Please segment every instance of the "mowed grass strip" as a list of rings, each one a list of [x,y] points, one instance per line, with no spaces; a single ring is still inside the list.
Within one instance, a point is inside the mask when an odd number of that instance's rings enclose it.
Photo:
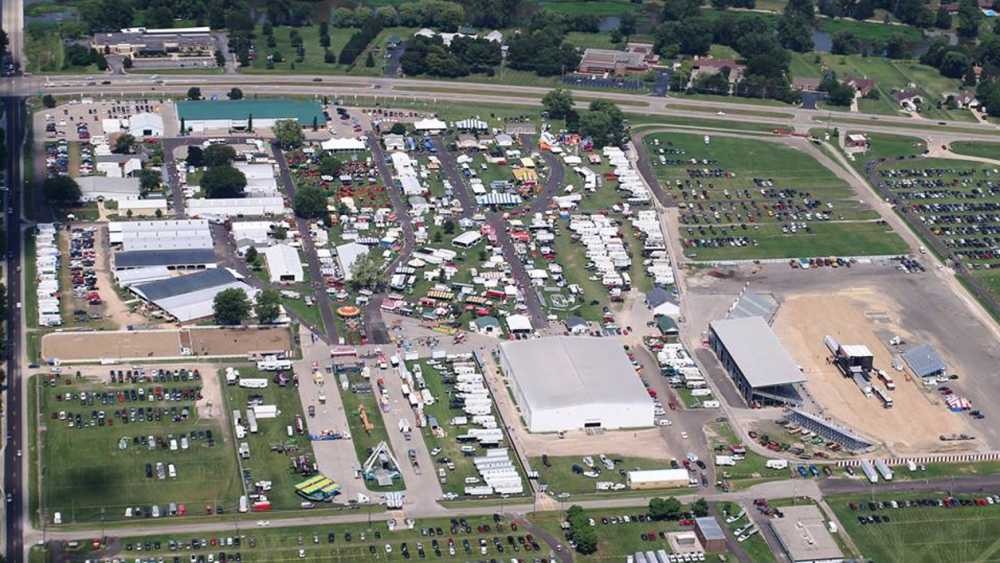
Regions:
[[[1000,505],[966,506],[956,508],[926,507],[854,512],[850,510],[848,502],[866,503],[873,499],[870,495],[831,497],[828,501],[847,533],[854,541],[865,558],[886,563],[934,563],[944,561],[997,561],[1000,557]],[[929,492],[919,494],[879,496],[875,500],[894,500],[924,498],[942,498],[946,494]],[[890,523],[860,525],[857,516],[876,514],[890,517]]]
[[[965,155],[992,159],[1000,161],[1000,143],[961,141],[960,141],[952,143],[949,147],[951,151]]]
[[[374,392],[356,393],[352,389],[344,390],[338,386],[337,390],[341,395],[344,411],[348,421],[352,440],[358,460],[357,464],[358,468],[366,461],[372,451],[380,442],[384,441],[391,446],[387,430],[375,397]],[[367,489],[374,491],[396,491],[405,489],[405,485],[402,475],[394,480],[392,486],[380,487],[373,481],[365,481]],[[369,382],[359,375],[349,374],[349,381],[351,385]],[[399,464],[407,463],[406,452],[392,451]],[[360,412],[360,407],[364,407],[367,419],[371,425],[371,431],[365,429]]]
[[[135,385],[104,385],[94,382],[41,388],[41,424],[44,429],[41,465],[43,474],[42,507],[49,519],[58,510],[64,523],[123,519],[125,507],[159,505],[163,512],[169,502],[184,503],[190,512],[202,510],[204,505],[225,503],[234,507],[240,491],[233,445],[223,433],[218,420],[200,420],[192,402],[136,402],[81,406],[80,400],[60,401],[55,397],[65,393],[135,389]],[[124,425],[114,414],[114,410],[136,408],[169,408],[190,408],[190,418],[174,424],[166,414],[157,422],[133,422]],[[145,443],[137,446],[132,438],[153,435],[162,438],[172,435],[178,440],[194,430],[212,430],[215,446],[209,447],[206,440],[191,440],[189,450],[149,449]],[[81,415],[85,425],[91,418],[91,411],[103,411],[114,425],[70,428],[67,421],[52,418],[61,411]],[[162,479],[145,477],[145,464],[158,462],[175,465],[178,477]],[[157,385],[176,388],[195,386],[196,381],[164,384],[142,384],[147,390]],[[118,444],[121,438],[127,438],[128,448],[120,451]]]

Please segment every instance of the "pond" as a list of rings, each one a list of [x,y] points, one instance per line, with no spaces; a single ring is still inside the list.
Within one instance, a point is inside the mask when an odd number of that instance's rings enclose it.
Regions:
[[[606,16],[608,17],[601,18],[598,27],[598,32],[609,32],[619,27],[621,19],[619,16]]]
[[[812,32],[813,47],[816,52],[823,53],[829,53],[832,48],[832,37],[830,33],[814,29]]]

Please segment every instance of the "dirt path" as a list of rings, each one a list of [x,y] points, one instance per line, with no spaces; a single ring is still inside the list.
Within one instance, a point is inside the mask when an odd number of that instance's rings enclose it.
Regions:
[[[110,265],[110,257],[107,225],[100,225],[97,230],[95,238],[95,272],[101,297],[103,301],[104,314],[115,326],[119,328],[131,325],[152,327],[148,319],[141,315],[132,313],[116,291]]]

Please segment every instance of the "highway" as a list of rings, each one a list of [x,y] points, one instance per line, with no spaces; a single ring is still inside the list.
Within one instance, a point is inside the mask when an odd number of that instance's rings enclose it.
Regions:
[[[324,75],[233,75],[215,76],[170,74],[155,78],[151,75],[35,76],[11,79],[13,89],[24,94],[43,92],[59,95],[113,96],[157,92],[183,95],[191,85],[200,87],[206,95],[224,92],[236,85],[247,94],[336,96],[350,104],[352,95],[361,98],[380,97],[390,102],[394,100],[411,100],[428,102],[428,109],[433,109],[433,104],[447,102],[495,106],[539,106],[541,98],[550,88],[486,83]],[[756,123],[803,132],[828,126],[872,132],[923,137],[934,135],[942,144],[960,139],[1000,141],[1000,130],[994,124],[916,119],[911,117],[842,112],[826,112],[799,108],[766,106],[736,102],[667,97],[656,97],[612,91],[576,89],[577,105],[582,108],[591,100],[598,98],[618,102],[626,113],[648,116],[681,117],[704,120],[704,127],[725,128],[727,123]]]
[[[5,194],[7,256],[6,261],[8,310],[6,343],[7,359],[7,390],[3,413],[5,418],[7,433],[4,445],[4,493],[13,496],[6,501],[5,520],[5,555],[7,561],[21,561],[23,557],[23,524],[27,499],[22,461],[20,454],[23,448],[24,432],[22,426],[22,388],[21,371],[23,322],[21,312],[21,255],[22,249],[20,216],[21,210],[20,192],[22,185],[20,153],[24,126],[24,106],[20,98],[4,98],[6,125],[6,176],[9,189]]]

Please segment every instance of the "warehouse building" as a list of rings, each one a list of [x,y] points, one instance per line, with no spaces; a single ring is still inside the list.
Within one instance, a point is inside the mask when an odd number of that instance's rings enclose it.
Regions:
[[[947,367],[944,361],[932,346],[928,344],[923,344],[910,349],[902,354],[903,359],[914,374],[922,379],[943,376],[945,375]]]
[[[648,427],[654,424],[653,401],[637,376],[620,342],[609,338],[557,336],[545,338],[504,342],[500,347],[500,366],[513,385],[514,394],[530,432],[552,432],[591,428],[614,429]]]
[[[688,470],[679,468],[677,469],[643,470],[629,471],[627,474],[627,484],[632,490],[651,489],[663,489],[685,487],[690,485]]]
[[[161,250],[202,249],[213,249],[213,241],[209,224],[206,220],[151,220],[149,221],[117,221],[108,223],[109,242],[124,251]]]
[[[296,120],[304,127],[311,127],[314,121],[321,126],[325,124],[326,118],[321,105],[317,102],[300,100],[201,100],[199,101],[181,101],[176,104],[178,119],[183,121],[186,128],[193,133],[208,130],[248,129],[251,118],[253,128],[271,128],[279,120]]]
[[[133,115],[129,120],[129,134],[136,138],[140,139],[146,137],[162,137],[164,132],[164,124],[163,119],[159,114],[146,112]]]
[[[279,215],[285,215],[287,211],[282,197],[276,196],[274,197],[221,198],[213,199],[191,198],[186,200],[188,216],[201,217],[226,218],[231,217],[253,217]]]
[[[139,178],[130,178],[99,176],[83,176],[75,179],[81,191],[81,200],[87,202],[108,200],[115,201],[139,199],[141,192]]]
[[[115,270],[121,270],[162,266],[172,270],[183,270],[210,269],[216,267],[216,257],[213,248],[196,248],[194,249],[138,250],[134,251],[126,251],[115,253],[113,261]]]
[[[243,290],[252,301],[257,291],[237,278],[233,273],[226,269],[215,269],[131,286],[131,290],[143,299],[179,321],[184,322],[213,315],[213,304],[215,296],[226,289],[235,288]]]
[[[802,399],[793,385],[805,382],[804,375],[763,318],[757,316],[712,321],[709,327],[709,343],[748,404],[758,403],[767,405],[800,404]]]
[[[266,259],[271,282],[276,283],[297,283],[304,281],[304,274],[301,260],[298,251],[294,248],[285,244],[279,244],[265,248],[263,253]]]
[[[784,517],[772,519],[768,521],[782,549],[792,563],[838,563],[844,560],[844,556],[827,527],[826,521],[820,509],[814,505],[782,506]]]

